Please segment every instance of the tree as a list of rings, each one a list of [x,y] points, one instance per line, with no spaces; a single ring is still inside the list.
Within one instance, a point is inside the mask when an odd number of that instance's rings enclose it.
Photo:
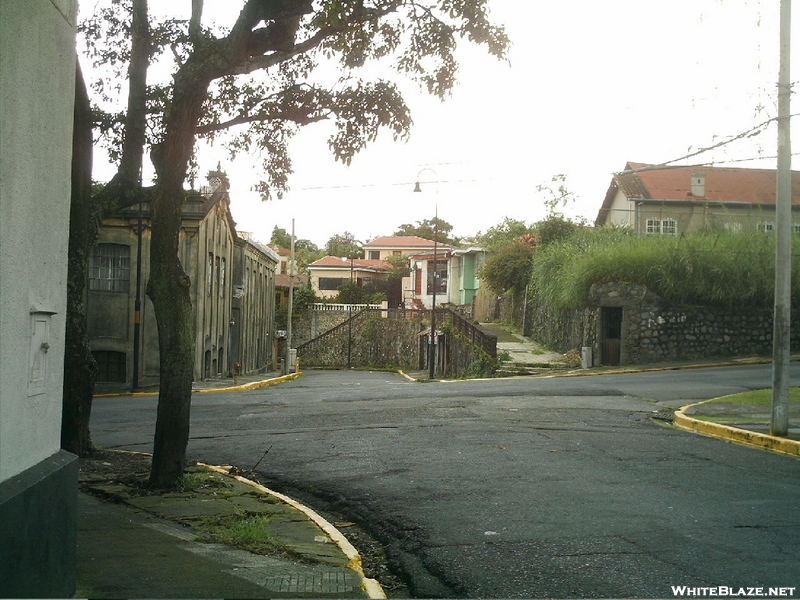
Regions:
[[[536,190],[545,196],[543,201],[548,210],[548,217],[564,217],[560,210],[576,200],[575,194],[567,188],[566,184],[567,174],[555,174],[549,182],[537,185]]]
[[[325,251],[328,256],[333,256],[357,259],[364,258],[364,251],[355,238],[350,232],[345,231],[344,233],[335,235],[330,238],[326,244]]]
[[[146,0],[132,0],[132,5],[115,0],[109,8],[101,11],[83,27],[95,60],[120,74],[127,65],[128,105],[123,111],[97,112],[98,124],[119,170],[105,190],[106,196],[136,202],[148,197],[152,210],[150,281],[146,290],[152,301],[157,322],[160,354],[160,387],[150,485],[158,488],[173,485],[183,473],[188,436],[194,348],[194,313],[189,292],[189,279],[177,255],[186,178],[193,175],[195,150],[198,139],[226,142],[231,152],[263,155],[265,179],[256,186],[265,199],[283,194],[292,170],[287,143],[299,127],[327,119],[335,125],[328,144],[335,158],[346,164],[385,128],[397,139],[406,138],[412,124],[410,114],[396,83],[382,79],[369,81],[358,78],[358,68],[369,62],[382,60],[416,81],[430,93],[445,99],[454,85],[457,63],[454,53],[459,38],[484,45],[491,54],[503,59],[509,43],[503,30],[488,22],[487,0],[246,0],[232,26],[222,31],[203,23],[203,0],[192,0],[189,18],[150,23]],[[156,82],[156,70],[148,87],[148,70],[169,51],[173,62],[170,81]],[[148,155],[155,172],[155,185],[144,189],[138,180],[144,156]],[[339,81],[322,86],[318,68],[336,64],[342,75]],[[119,87],[119,82],[101,89],[110,98]]]
[[[273,229],[270,240],[270,244],[279,246],[283,248],[289,249],[291,245],[291,234],[284,229],[279,227],[276,225]]]
[[[490,289],[498,293],[502,293],[508,290],[520,291],[524,290],[530,279],[533,267],[533,257],[535,245],[520,240],[501,248],[486,260],[480,270],[480,276]]]
[[[434,219],[418,221],[416,225],[406,224],[400,225],[394,235],[399,236],[415,236],[445,244],[458,244],[458,238],[450,237],[453,227],[451,224],[437,217],[432,218]]]
[[[478,236],[480,245],[489,252],[495,252],[502,248],[527,235],[534,233],[536,226],[529,225],[522,221],[506,217],[502,222],[489,228],[485,233]]]

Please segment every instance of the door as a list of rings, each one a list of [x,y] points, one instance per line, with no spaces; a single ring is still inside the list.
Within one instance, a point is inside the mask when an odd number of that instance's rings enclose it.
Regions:
[[[623,310],[622,307],[603,307],[601,310],[601,364],[612,366],[620,364],[620,354]]]

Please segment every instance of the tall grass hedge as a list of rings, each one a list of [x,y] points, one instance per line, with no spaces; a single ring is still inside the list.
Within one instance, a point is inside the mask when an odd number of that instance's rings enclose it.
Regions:
[[[775,237],[774,233],[755,231],[732,232],[717,230],[704,230],[682,236],[652,235],[637,235],[629,230],[617,228],[594,228],[580,231],[568,238],[536,249],[531,284],[535,300],[556,309],[578,308],[586,305],[592,284],[610,281],[640,284],[672,303],[719,307],[768,308],[773,305],[774,292]],[[793,307],[799,307],[800,269],[797,256],[793,260]],[[794,245],[797,249],[798,236],[794,235]]]

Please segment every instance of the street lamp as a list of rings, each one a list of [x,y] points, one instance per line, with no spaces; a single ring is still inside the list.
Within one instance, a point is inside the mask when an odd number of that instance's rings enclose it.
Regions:
[[[435,375],[436,347],[436,302],[437,280],[438,220],[438,202],[435,203],[434,230],[433,277],[431,324],[431,339],[429,351],[429,379],[433,379]],[[422,191],[419,180],[420,175],[426,171],[430,171],[436,178],[437,190],[438,195],[438,175],[432,168],[423,168],[418,172],[414,190],[415,193],[421,193]]]

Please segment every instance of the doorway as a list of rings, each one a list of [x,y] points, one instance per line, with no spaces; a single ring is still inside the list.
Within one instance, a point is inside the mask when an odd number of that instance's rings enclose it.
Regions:
[[[601,312],[601,365],[615,366],[620,364],[622,323],[623,311],[622,307],[602,307]]]

